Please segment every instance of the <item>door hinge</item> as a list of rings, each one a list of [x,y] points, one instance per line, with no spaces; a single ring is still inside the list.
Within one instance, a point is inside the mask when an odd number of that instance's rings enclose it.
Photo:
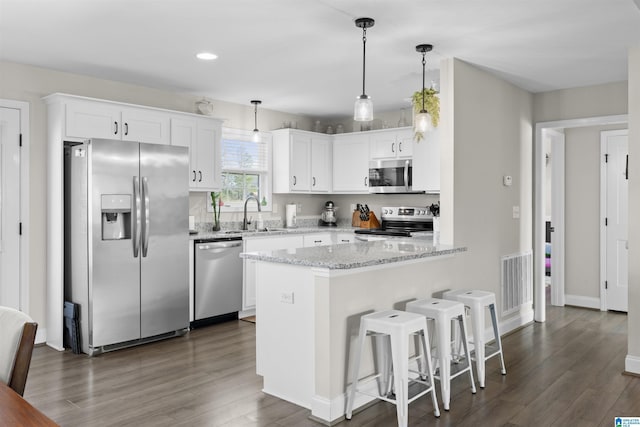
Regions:
[[[19,147],[22,147],[22,134],[19,134]]]
[[[19,226],[19,235],[22,235],[22,224],[20,221]]]
[[[605,289],[608,289],[608,281],[605,281]]]
[[[608,163],[608,154],[605,154],[605,163]]]

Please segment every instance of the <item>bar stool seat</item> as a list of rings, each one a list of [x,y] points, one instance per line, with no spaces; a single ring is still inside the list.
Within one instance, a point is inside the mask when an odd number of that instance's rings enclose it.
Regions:
[[[466,335],[466,322],[464,314],[464,305],[459,302],[441,299],[430,298],[410,302],[405,306],[408,312],[417,313],[435,321],[436,341],[438,368],[434,377],[440,381],[442,399],[444,408],[447,412],[450,407],[450,381],[463,373],[468,372],[472,393],[477,393],[473,377],[473,369],[471,364]],[[459,322],[465,354],[465,363],[455,363],[452,369],[451,332],[451,320],[455,320]]]
[[[430,392],[434,408],[434,415],[439,418],[440,414],[435,393],[429,341],[425,316],[397,310],[389,310],[362,315],[360,325],[350,392],[347,401],[346,418],[351,420],[355,396],[356,392],[378,398],[396,405],[398,427],[406,427],[408,422],[408,405],[418,398]],[[382,393],[371,393],[359,387],[372,380],[382,377],[383,382],[389,381],[388,372],[377,373],[363,380],[359,380],[360,363],[367,335],[389,337],[391,353],[391,372],[395,397],[389,392],[388,387],[382,387]],[[420,350],[426,361],[426,371],[422,372],[424,368],[413,371],[409,371],[409,339],[410,335],[417,335],[420,343],[416,351]],[[414,394],[410,397],[410,387]],[[410,372],[416,375],[409,378]],[[417,383],[417,387],[412,386]]]
[[[496,301],[494,292],[478,290],[451,290],[442,294],[445,299],[461,302],[469,308],[472,322],[474,350],[474,356],[479,384],[481,388],[485,388],[485,361],[492,357],[500,355],[501,371],[502,375],[506,375],[501,339],[498,327],[495,309]],[[489,309],[491,317],[495,342],[492,346],[485,343],[485,308]]]

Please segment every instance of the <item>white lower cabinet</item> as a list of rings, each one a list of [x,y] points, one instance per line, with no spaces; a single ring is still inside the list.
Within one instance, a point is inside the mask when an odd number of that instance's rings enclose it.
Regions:
[[[339,244],[354,243],[355,241],[355,234],[352,232],[339,232],[334,234],[334,242],[335,244]]]
[[[332,233],[317,233],[315,234],[309,234],[303,236],[303,243],[304,247],[322,246],[329,245],[333,244]]]
[[[243,252],[268,251],[282,249],[299,248],[304,246],[304,239],[303,235],[290,235],[288,236],[262,236],[245,238],[243,241]],[[243,311],[254,310],[256,303],[256,261],[252,260],[243,259]]]

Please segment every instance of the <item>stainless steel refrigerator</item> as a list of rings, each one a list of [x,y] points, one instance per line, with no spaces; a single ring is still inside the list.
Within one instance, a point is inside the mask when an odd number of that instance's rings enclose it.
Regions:
[[[83,352],[92,355],[100,352],[174,335],[185,331],[189,324],[188,255],[188,170],[189,164],[188,149],[184,147],[113,140],[92,139],[84,143],[65,146],[65,300],[80,304],[80,326]]]

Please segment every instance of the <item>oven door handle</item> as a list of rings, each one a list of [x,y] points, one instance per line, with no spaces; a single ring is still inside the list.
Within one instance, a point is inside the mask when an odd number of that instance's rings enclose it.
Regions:
[[[410,161],[408,160],[405,161],[404,170],[404,181],[405,191],[409,192],[409,167]]]

